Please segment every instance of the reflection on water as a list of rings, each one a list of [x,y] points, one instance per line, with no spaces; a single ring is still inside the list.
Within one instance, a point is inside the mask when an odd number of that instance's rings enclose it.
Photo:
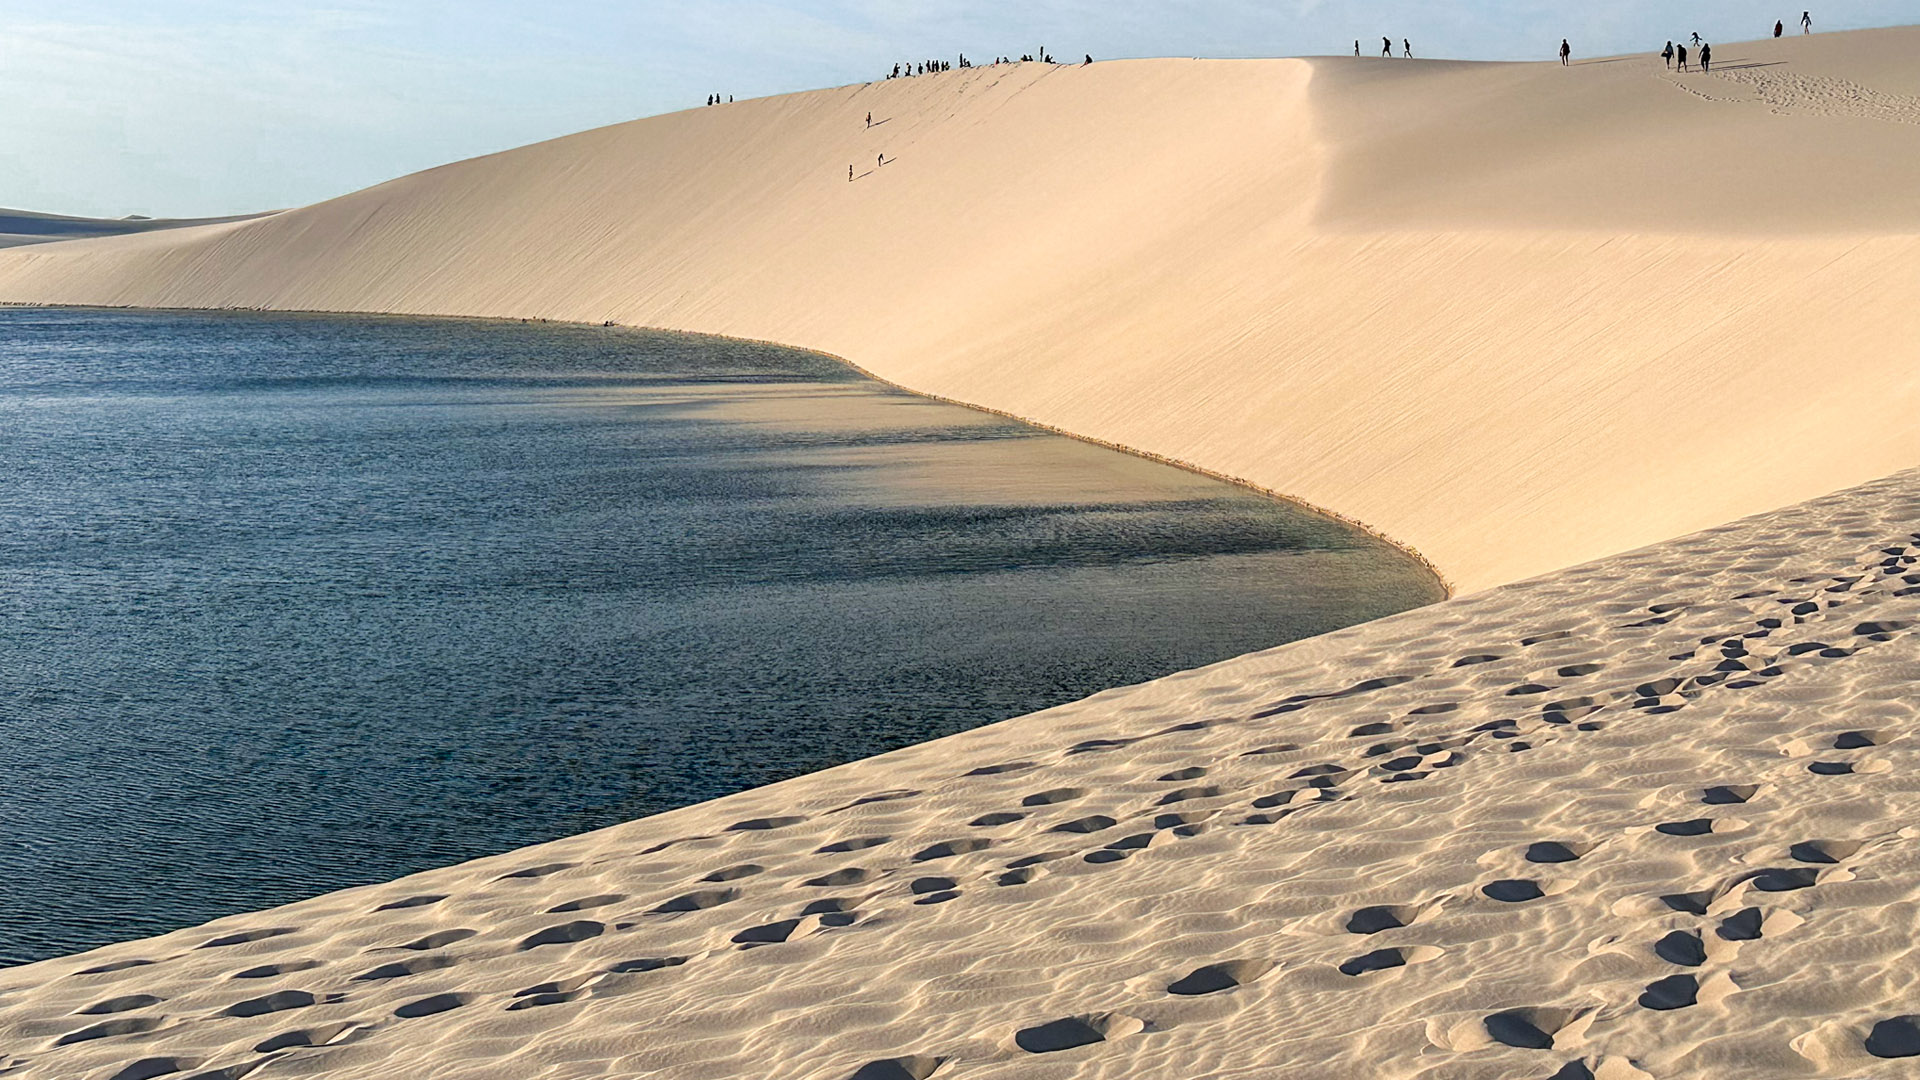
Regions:
[[[524,845],[690,803],[1430,602],[1441,595],[1430,575],[1396,550],[1344,526],[1197,476],[880,386],[823,357],[743,343],[594,328],[441,320],[0,310],[0,846],[0,963],[46,957]]]

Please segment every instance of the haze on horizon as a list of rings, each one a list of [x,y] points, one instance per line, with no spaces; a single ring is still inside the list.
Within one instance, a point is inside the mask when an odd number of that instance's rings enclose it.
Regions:
[[[1023,6],[959,0],[900,5],[874,0],[716,0],[695,5],[648,1],[628,7],[555,0],[536,17],[503,0],[409,3],[392,0],[294,0],[269,13],[234,0],[77,0],[62,6],[0,1],[0,206],[90,216],[212,216],[307,204],[427,167],[611,123],[702,104],[710,92],[745,98],[871,80],[897,62],[965,54],[980,61],[1049,48],[1060,61],[1167,55],[1233,57],[1345,54],[1356,37],[1371,52],[1382,35],[1411,39],[1420,58],[1546,59],[1564,35],[1583,57],[1646,50],[1696,30],[1712,41],[1762,37],[1776,18],[1796,22],[1800,8],[1772,10],[1739,0],[1705,0],[1684,16],[1658,0],[1625,0],[1576,12],[1550,0],[1469,0],[1450,6],[1403,0],[1215,0],[1050,0]],[[1843,9],[1813,11],[1818,31],[1920,21],[1920,0],[1862,0]]]

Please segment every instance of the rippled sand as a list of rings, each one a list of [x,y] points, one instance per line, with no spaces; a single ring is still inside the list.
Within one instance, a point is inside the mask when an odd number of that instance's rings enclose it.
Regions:
[[[202,1076],[461,1077],[1269,1077],[1725,1077],[1913,1075],[1884,1056],[1920,1051],[1913,931],[1920,895],[1913,684],[1920,675],[1920,470],[1633,553],[604,831],[0,974],[0,1060],[19,1078]]]

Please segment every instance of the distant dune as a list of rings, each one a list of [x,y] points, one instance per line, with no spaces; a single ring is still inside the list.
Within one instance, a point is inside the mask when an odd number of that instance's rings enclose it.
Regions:
[[[1463,591],[1514,580],[1882,476],[1920,457],[1915,343],[1920,333],[1920,30],[1910,28],[1722,45],[1714,74],[1673,74],[1648,56],[1532,65],[1377,60],[1151,61],[987,68],[697,109],[606,128],[419,173],[318,205],[262,219],[0,252],[0,300],[120,305],[289,308],[603,320],[771,340],[830,352],[895,382],[1247,480],[1354,518],[1422,552]]]
[[[264,216],[259,214],[197,219],[157,219],[138,216],[114,219],[79,217],[0,208],[0,248],[11,247],[73,239],[120,235],[245,220]]]

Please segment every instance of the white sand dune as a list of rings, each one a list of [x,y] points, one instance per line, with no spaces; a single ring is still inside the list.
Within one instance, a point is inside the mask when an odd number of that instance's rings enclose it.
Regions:
[[[1920,470],[1644,550],[596,833],[0,973],[0,1073],[25,1080],[163,1076],[526,1078],[1273,1077],[1887,1077],[1920,1075],[1920,1036],[1914,919],[1920,911],[1920,756],[1912,685],[1920,675]]]
[[[1349,513],[1420,549],[1474,596],[577,838],[0,973],[0,1075],[38,1080],[329,1076],[861,1080],[994,1077],[1667,1078],[1920,1076],[1920,843],[1914,685],[1920,674],[1920,470],[1644,548],[1645,543],[1907,468],[1920,448],[1920,202],[1911,181],[1920,162],[1920,30],[1723,46],[1717,74],[1677,76],[1642,58],[1573,66],[1352,61],[1148,62],[982,70],[679,113],[450,166],[267,220],[0,252],[0,299],[24,302],[272,307],[612,320],[789,342],[836,353],[898,382],[1234,475]]]
[[[162,219],[135,217],[112,219],[79,217],[0,208],[0,248],[12,247],[74,239],[140,233],[238,221],[265,216],[259,214],[199,219]]]
[[[1673,75],[1655,58],[1535,65],[1363,60],[1149,61],[981,69],[767,99],[652,118],[444,167],[259,221],[0,252],[0,301],[291,308],[605,320],[777,341],[834,353],[895,382],[1241,478],[1352,517],[1420,551],[1464,591],[1521,578],[1882,476],[1920,457],[1914,341],[1920,339],[1920,74],[1920,29],[1899,29],[1724,46],[1714,75]]]

